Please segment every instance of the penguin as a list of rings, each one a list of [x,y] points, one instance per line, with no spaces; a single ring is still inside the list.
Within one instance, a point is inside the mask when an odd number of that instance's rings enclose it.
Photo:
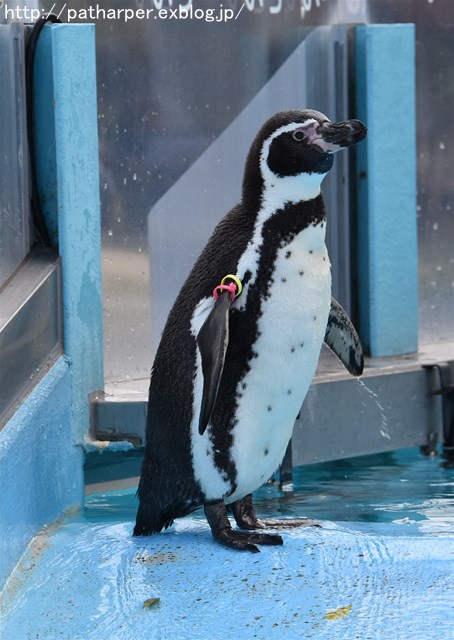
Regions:
[[[269,479],[281,463],[293,431],[294,424],[315,372],[322,344],[326,343],[353,376],[363,372],[363,354],[360,341],[348,315],[331,295],[330,262],[325,244],[326,218],[320,184],[332,166],[335,152],[359,143],[366,135],[366,126],[357,119],[334,123],[319,111],[305,109],[279,112],[264,123],[252,143],[245,164],[241,201],[220,221],[181,289],[167,319],[151,371],[145,449],[138,491],[139,504],[133,536],[154,534],[203,505],[214,540],[233,549],[259,552],[258,545],[283,545],[282,536],[262,529],[305,525],[308,520],[263,520],[256,517],[251,494]],[[233,528],[227,512],[231,511],[239,529]]]

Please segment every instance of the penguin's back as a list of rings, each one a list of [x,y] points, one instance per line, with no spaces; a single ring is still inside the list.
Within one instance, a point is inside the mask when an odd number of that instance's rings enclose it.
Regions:
[[[146,510],[141,521],[146,522],[147,532],[158,531],[173,519],[185,515],[200,504],[205,497],[194,471],[192,426],[199,411],[197,388],[197,380],[201,373],[200,359],[192,326],[198,303],[205,301],[211,306],[213,302],[212,291],[226,274],[235,271],[241,256],[245,251],[254,223],[241,205],[237,205],[218,225],[181,289],[169,314],[153,364],[149,392],[145,452],[138,492],[141,502],[138,518],[140,522],[140,509]]]

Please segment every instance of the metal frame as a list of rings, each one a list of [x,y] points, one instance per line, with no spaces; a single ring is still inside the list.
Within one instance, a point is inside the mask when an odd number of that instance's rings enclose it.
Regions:
[[[33,250],[16,272],[0,289],[0,429],[5,424],[23,398],[40,379],[63,352],[62,339],[60,259],[54,250]]]
[[[291,469],[295,466],[411,447],[421,447],[433,454],[437,442],[442,439],[443,423],[446,419],[441,398],[436,392],[439,386],[437,374],[428,367],[438,366],[448,354],[444,345],[437,345],[417,355],[367,360],[365,372],[360,380],[351,379],[327,349],[322,353],[318,370],[295,425],[291,446],[283,462],[281,483],[291,482]],[[99,392],[90,396],[91,410],[91,434],[94,439],[113,442],[126,441],[138,449],[144,444],[146,421],[148,380],[115,386],[114,394]]]
[[[30,250],[29,194],[28,148],[26,123],[25,84],[24,29],[22,24],[15,23],[8,25],[0,25],[0,57],[2,61],[0,68],[0,85],[2,89],[2,99],[0,103],[0,121],[2,129],[0,151],[1,164],[0,183],[0,287],[8,279],[20,264]]]

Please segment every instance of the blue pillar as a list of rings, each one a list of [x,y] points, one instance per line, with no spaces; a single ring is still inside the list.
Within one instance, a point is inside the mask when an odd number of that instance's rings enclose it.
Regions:
[[[368,137],[358,148],[359,204],[359,240],[358,253],[360,300],[360,330],[363,343],[372,356],[386,356],[418,351],[418,287],[416,193],[415,42],[414,25],[407,24],[361,26],[356,28],[356,77],[357,117],[368,125]]]
[[[38,47],[35,68],[36,121],[39,188],[43,199],[44,213],[54,241],[58,243],[62,264],[63,313],[64,329],[64,353],[70,361],[73,385],[73,431],[75,442],[82,443],[89,427],[89,411],[88,394],[103,387],[103,344],[102,321],[100,208],[95,55],[95,25],[75,25],[57,24],[44,27]]]

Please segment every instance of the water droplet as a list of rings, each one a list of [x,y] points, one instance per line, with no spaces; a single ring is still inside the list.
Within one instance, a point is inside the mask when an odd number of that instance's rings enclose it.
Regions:
[[[108,235],[111,236],[113,236],[113,232],[110,228],[108,231]]]
[[[445,149],[445,145],[444,142],[440,142],[439,147],[442,151],[443,150]]]
[[[391,439],[390,433],[389,435],[388,430],[388,419],[385,413],[385,409],[378,399],[378,395],[371,389],[366,385],[362,379],[356,379],[355,381],[359,386],[359,388],[366,392],[372,400],[380,412],[381,423],[380,427],[380,435],[387,439]]]
[[[137,175],[135,172],[133,175],[133,180],[136,181],[137,179]]]

